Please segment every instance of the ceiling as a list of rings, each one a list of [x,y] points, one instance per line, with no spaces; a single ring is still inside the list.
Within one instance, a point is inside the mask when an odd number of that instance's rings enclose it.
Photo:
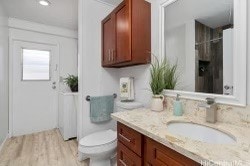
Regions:
[[[5,6],[10,17],[44,24],[49,25],[62,27],[74,30],[77,30],[78,26],[78,0],[49,0],[51,3],[51,5],[47,7],[39,5],[38,0],[1,0]],[[223,25],[229,24],[229,16],[230,6],[233,6],[233,0],[178,0],[177,2],[167,7],[166,14],[167,25],[166,29],[171,26],[172,27],[180,25],[189,20],[194,19],[199,21],[204,24],[213,28]],[[103,2],[116,6],[123,0],[96,0]],[[231,22],[233,22],[233,18],[231,18]]]
[[[166,7],[165,13],[166,25],[166,29],[169,29],[183,24],[194,19],[212,28],[215,28],[230,24],[233,24],[233,0],[178,0],[178,1],[171,5]],[[232,12],[230,18],[230,8]]]
[[[38,0],[0,0],[3,2],[4,6],[7,10],[9,17],[40,23],[48,25],[57,26],[70,29],[73,30],[77,30],[78,24],[78,0],[49,0],[51,3],[51,5],[47,7],[43,6],[38,3]]]
[[[51,5],[47,7],[43,6],[38,3],[38,0],[1,0],[3,3],[8,13],[9,17],[20,19],[28,21],[35,22],[48,25],[56,26],[66,28],[73,30],[77,30],[78,28],[78,0],[49,0],[51,3]],[[112,5],[117,6],[123,0],[95,0],[98,1],[103,2]]]

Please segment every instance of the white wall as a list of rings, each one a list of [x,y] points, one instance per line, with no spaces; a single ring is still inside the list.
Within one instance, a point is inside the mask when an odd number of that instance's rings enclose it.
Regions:
[[[194,45],[195,45],[195,20],[192,20],[185,23],[185,44],[185,48],[186,52],[185,52],[187,59],[186,57],[185,75],[184,82],[185,84],[183,85],[187,85],[187,90],[190,91],[195,91],[195,73],[196,53]]]
[[[138,66],[123,68],[119,69],[118,81],[120,77],[134,77],[135,81],[134,83],[135,85],[135,100],[144,104],[145,108],[150,106],[151,98],[152,93],[149,85],[150,79],[150,65],[140,65],[142,66]],[[159,55],[159,10],[158,1],[154,0],[146,0],[151,3],[151,51],[157,58]]]
[[[247,15],[248,20],[247,27],[248,25],[247,32],[248,38],[247,42],[248,44],[247,49],[248,47],[247,54],[247,103],[249,106],[250,108],[250,2],[248,1],[247,0],[248,5],[247,3],[248,17]]]
[[[77,49],[77,39],[69,37],[65,37],[56,35],[49,34],[27,30],[18,29],[14,28],[9,28],[10,38],[10,40],[18,40],[30,42],[41,43],[47,44],[58,45],[59,47],[59,76],[65,78],[68,74],[72,74],[76,75],[78,74]],[[60,82],[60,91],[70,91],[68,87],[62,82]]]
[[[151,93],[149,88],[150,72],[149,73],[150,65],[146,65],[116,69],[105,69],[101,67],[101,21],[113,8],[112,6],[108,6],[92,0],[80,0],[79,7],[79,45],[79,72],[82,78],[80,78],[80,95],[79,99],[80,103],[80,113],[78,116],[80,123],[78,127],[80,133],[78,133],[79,138],[90,133],[110,127],[112,124],[108,123],[99,125],[91,123],[89,119],[89,103],[84,100],[87,95],[100,95],[111,94],[119,91],[119,78],[121,77],[130,76],[135,78],[135,86],[136,100],[143,103],[147,108],[150,104]],[[159,54],[159,16],[157,2],[159,1],[151,0],[147,0],[151,2],[152,24],[151,31],[152,39],[151,45],[152,49],[151,52],[158,56]],[[250,65],[248,66],[248,102],[250,105]],[[250,34],[248,34],[248,51],[248,55],[250,52]],[[250,108],[239,108],[235,107],[236,110],[247,110]],[[250,32],[250,17],[248,17],[248,28]],[[193,26],[190,21],[189,28]],[[248,9],[250,9],[250,3],[248,3]],[[248,63],[250,63],[250,58],[248,58]],[[192,38],[192,36],[188,36],[188,38]],[[96,9],[93,12],[92,9]],[[195,54],[190,52],[189,54]]]
[[[165,37],[164,35],[165,41],[165,55],[172,65],[173,64],[177,63],[178,66],[177,71],[177,72],[179,76],[179,84],[178,89],[188,89],[188,85],[185,79],[186,77],[186,59],[188,59],[186,55],[186,31],[185,24],[182,25],[175,28],[169,29],[166,31],[165,32]]]
[[[8,78],[9,80],[8,73],[8,27],[7,29],[8,24],[8,20],[6,15],[5,14],[4,9],[1,2],[0,3],[0,148],[1,146],[1,145],[5,139],[8,133]]]
[[[119,95],[119,78],[129,76],[135,78],[135,95],[136,100],[142,103],[147,107],[150,105],[151,94],[149,84],[150,73],[149,71],[150,65],[145,65],[116,69],[105,69],[101,67],[101,21],[113,10],[114,6],[109,6],[109,5],[100,3],[100,1],[88,0],[79,0],[79,29],[78,27],[79,34],[79,74],[83,77],[79,79],[81,85],[80,87],[79,108],[81,112],[79,113],[78,118],[79,123],[78,126],[78,138],[93,132],[112,127],[114,127],[113,123],[100,124],[100,125],[91,123],[89,117],[89,103],[85,101],[86,95],[100,95],[111,94],[115,92]],[[158,2],[154,0],[146,0],[151,3],[151,34],[152,38],[151,45],[151,51],[154,55],[159,56],[159,42],[158,38],[159,32],[159,13]]]
[[[195,47],[194,49],[195,41],[195,22],[196,21],[192,20],[174,28],[169,29],[165,29],[165,56],[167,57],[171,64],[173,64],[177,63],[177,69],[178,81],[176,89],[178,90],[182,90],[194,92],[195,90]],[[164,21],[168,22],[168,19]]]
[[[79,82],[80,88],[80,94],[79,100],[80,104],[79,108],[81,112],[80,111],[78,117],[79,122],[78,131],[82,131],[78,135],[80,138],[93,132],[115,127],[114,121],[110,121],[102,124],[97,124],[91,123],[89,115],[90,111],[90,107],[89,102],[85,100],[87,95],[94,96],[111,95],[109,94],[118,93],[118,76],[117,69],[106,69],[101,67],[101,21],[112,11],[114,7],[97,1],[91,0],[80,0],[79,3],[79,34],[79,72],[80,78]]]
[[[46,33],[46,31],[41,30],[40,32],[36,31],[40,28],[35,28],[34,30],[28,29],[27,30],[26,24],[27,26],[26,21],[19,20],[17,25],[16,27],[12,20],[9,23],[11,22],[11,28],[9,28],[9,41],[10,51],[13,50],[14,42],[15,41],[22,41],[36,43],[46,44],[56,46],[59,52],[59,76],[65,77],[69,74],[71,74],[78,75],[77,58],[77,39],[73,36],[75,35],[67,35],[72,33],[67,33],[68,31],[61,30],[61,28],[53,27],[53,29],[58,29],[57,33],[58,32],[60,32],[60,35],[51,33]],[[11,111],[13,108],[12,104],[13,100],[12,101],[13,91],[11,87],[10,88],[10,119],[12,119],[12,111]],[[70,91],[68,87],[62,82],[60,82],[59,85],[59,91]],[[33,22],[29,22],[28,27],[30,28],[39,26],[36,22],[34,27],[32,23]],[[10,134],[12,134],[12,123],[10,123]],[[54,120],[53,124],[58,124],[56,118],[54,118]],[[46,28],[51,29],[51,25]],[[12,62],[10,58],[10,65],[12,65]],[[11,77],[10,78],[10,82],[12,82],[13,81]],[[42,25],[43,28],[47,25]],[[12,66],[10,66],[10,69],[12,69]],[[66,35],[64,35],[65,33],[66,31]]]
[[[148,87],[149,77],[149,65],[148,67],[142,66],[138,66],[136,67],[132,67],[120,69],[120,73],[122,73],[118,76],[130,76],[130,75],[134,76],[136,80],[135,83],[136,84],[135,88],[136,94],[136,98],[137,100],[142,102],[146,105],[149,106],[150,102],[150,93],[145,93],[145,91],[141,90],[146,88],[144,87]],[[250,2],[246,2],[248,3],[248,8],[247,6],[248,12],[248,42],[247,63],[247,80],[248,78],[247,85],[247,96],[248,106],[245,108],[231,107],[235,110],[240,111],[250,111],[250,60]],[[154,23],[152,30],[152,52],[157,55],[159,46],[159,38],[158,34],[159,30],[157,26],[157,22],[159,18],[157,11],[157,7],[153,7],[158,4],[156,3],[152,5],[152,23]],[[145,73],[148,73],[148,75],[145,76]]]
[[[78,116],[78,121],[83,123],[78,124],[79,138],[93,132],[115,127],[114,121],[101,124],[94,124],[90,122],[89,115],[89,103],[85,99],[86,95],[98,96],[103,95],[107,95],[115,93],[119,94],[119,81],[120,77],[125,77],[129,76],[135,78],[135,86],[136,100],[142,103],[146,106],[149,106],[150,102],[151,94],[149,86],[149,78],[150,74],[149,69],[150,65],[143,65],[134,67],[130,67],[118,69],[106,69],[101,67],[101,22],[114,8],[114,6],[103,3],[93,0],[80,0],[79,7],[79,44],[79,74],[83,77],[79,80],[81,85],[79,89],[80,95],[79,99],[80,105],[79,107],[81,111]],[[159,18],[157,2],[154,0],[147,0],[153,4],[151,4],[152,20],[152,27],[151,25],[152,33],[151,52],[158,56],[159,54],[159,43],[158,39],[159,29]]]
[[[133,67],[123,68],[119,69],[119,74],[117,78],[119,81],[119,78],[124,77],[133,77],[134,79],[135,100],[144,104],[144,106],[148,107],[149,106],[151,97],[150,97],[152,93],[149,85],[150,75],[149,68],[150,70],[150,65],[140,65],[142,66],[137,66]]]

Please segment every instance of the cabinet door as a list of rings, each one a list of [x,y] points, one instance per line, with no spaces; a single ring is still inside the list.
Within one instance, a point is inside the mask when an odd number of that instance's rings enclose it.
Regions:
[[[186,157],[163,145],[148,138],[146,138],[145,141],[145,154],[144,158],[145,164],[147,166],[198,166],[199,164],[192,160]]]
[[[134,152],[130,150],[124,145],[119,141],[118,142],[118,148],[117,161],[117,165],[120,166],[140,166],[142,165],[142,161],[140,157],[135,154]]]
[[[113,51],[115,47],[114,32],[115,34],[114,25],[114,21],[112,15],[107,16],[102,22],[102,66],[106,66],[112,64],[114,61],[114,51]]]
[[[122,143],[128,148],[138,155],[138,156],[142,156],[142,135],[136,131],[128,127],[127,126],[120,123],[119,122],[117,126],[118,140]]]
[[[116,33],[115,32],[116,38],[115,36],[116,46],[115,53],[116,63],[118,63],[127,62],[132,60],[132,53],[131,46],[132,48],[131,39],[132,36],[131,31],[131,0],[124,0],[116,9],[114,12],[115,21],[115,25]]]

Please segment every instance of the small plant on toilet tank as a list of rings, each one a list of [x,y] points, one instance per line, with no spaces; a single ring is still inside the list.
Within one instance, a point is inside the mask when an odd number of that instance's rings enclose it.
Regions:
[[[163,107],[164,97],[162,94],[163,90],[166,89],[174,89],[177,83],[177,79],[176,74],[177,65],[171,65],[165,57],[162,61],[159,60],[155,57],[152,64],[151,65],[150,74],[151,78],[150,83],[151,90],[153,94],[151,102],[151,110],[154,111],[163,111]]]

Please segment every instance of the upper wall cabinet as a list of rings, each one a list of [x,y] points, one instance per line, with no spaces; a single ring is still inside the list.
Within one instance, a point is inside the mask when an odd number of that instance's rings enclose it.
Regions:
[[[111,65],[114,60],[115,42],[115,29],[114,20],[112,16],[113,15],[110,15],[104,19],[102,23],[102,48],[103,52],[102,61],[103,66],[106,66]]]
[[[151,62],[151,7],[150,3],[149,3],[144,0],[124,0],[121,4],[112,11],[102,22],[102,67],[123,67],[143,64],[147,64]]]

